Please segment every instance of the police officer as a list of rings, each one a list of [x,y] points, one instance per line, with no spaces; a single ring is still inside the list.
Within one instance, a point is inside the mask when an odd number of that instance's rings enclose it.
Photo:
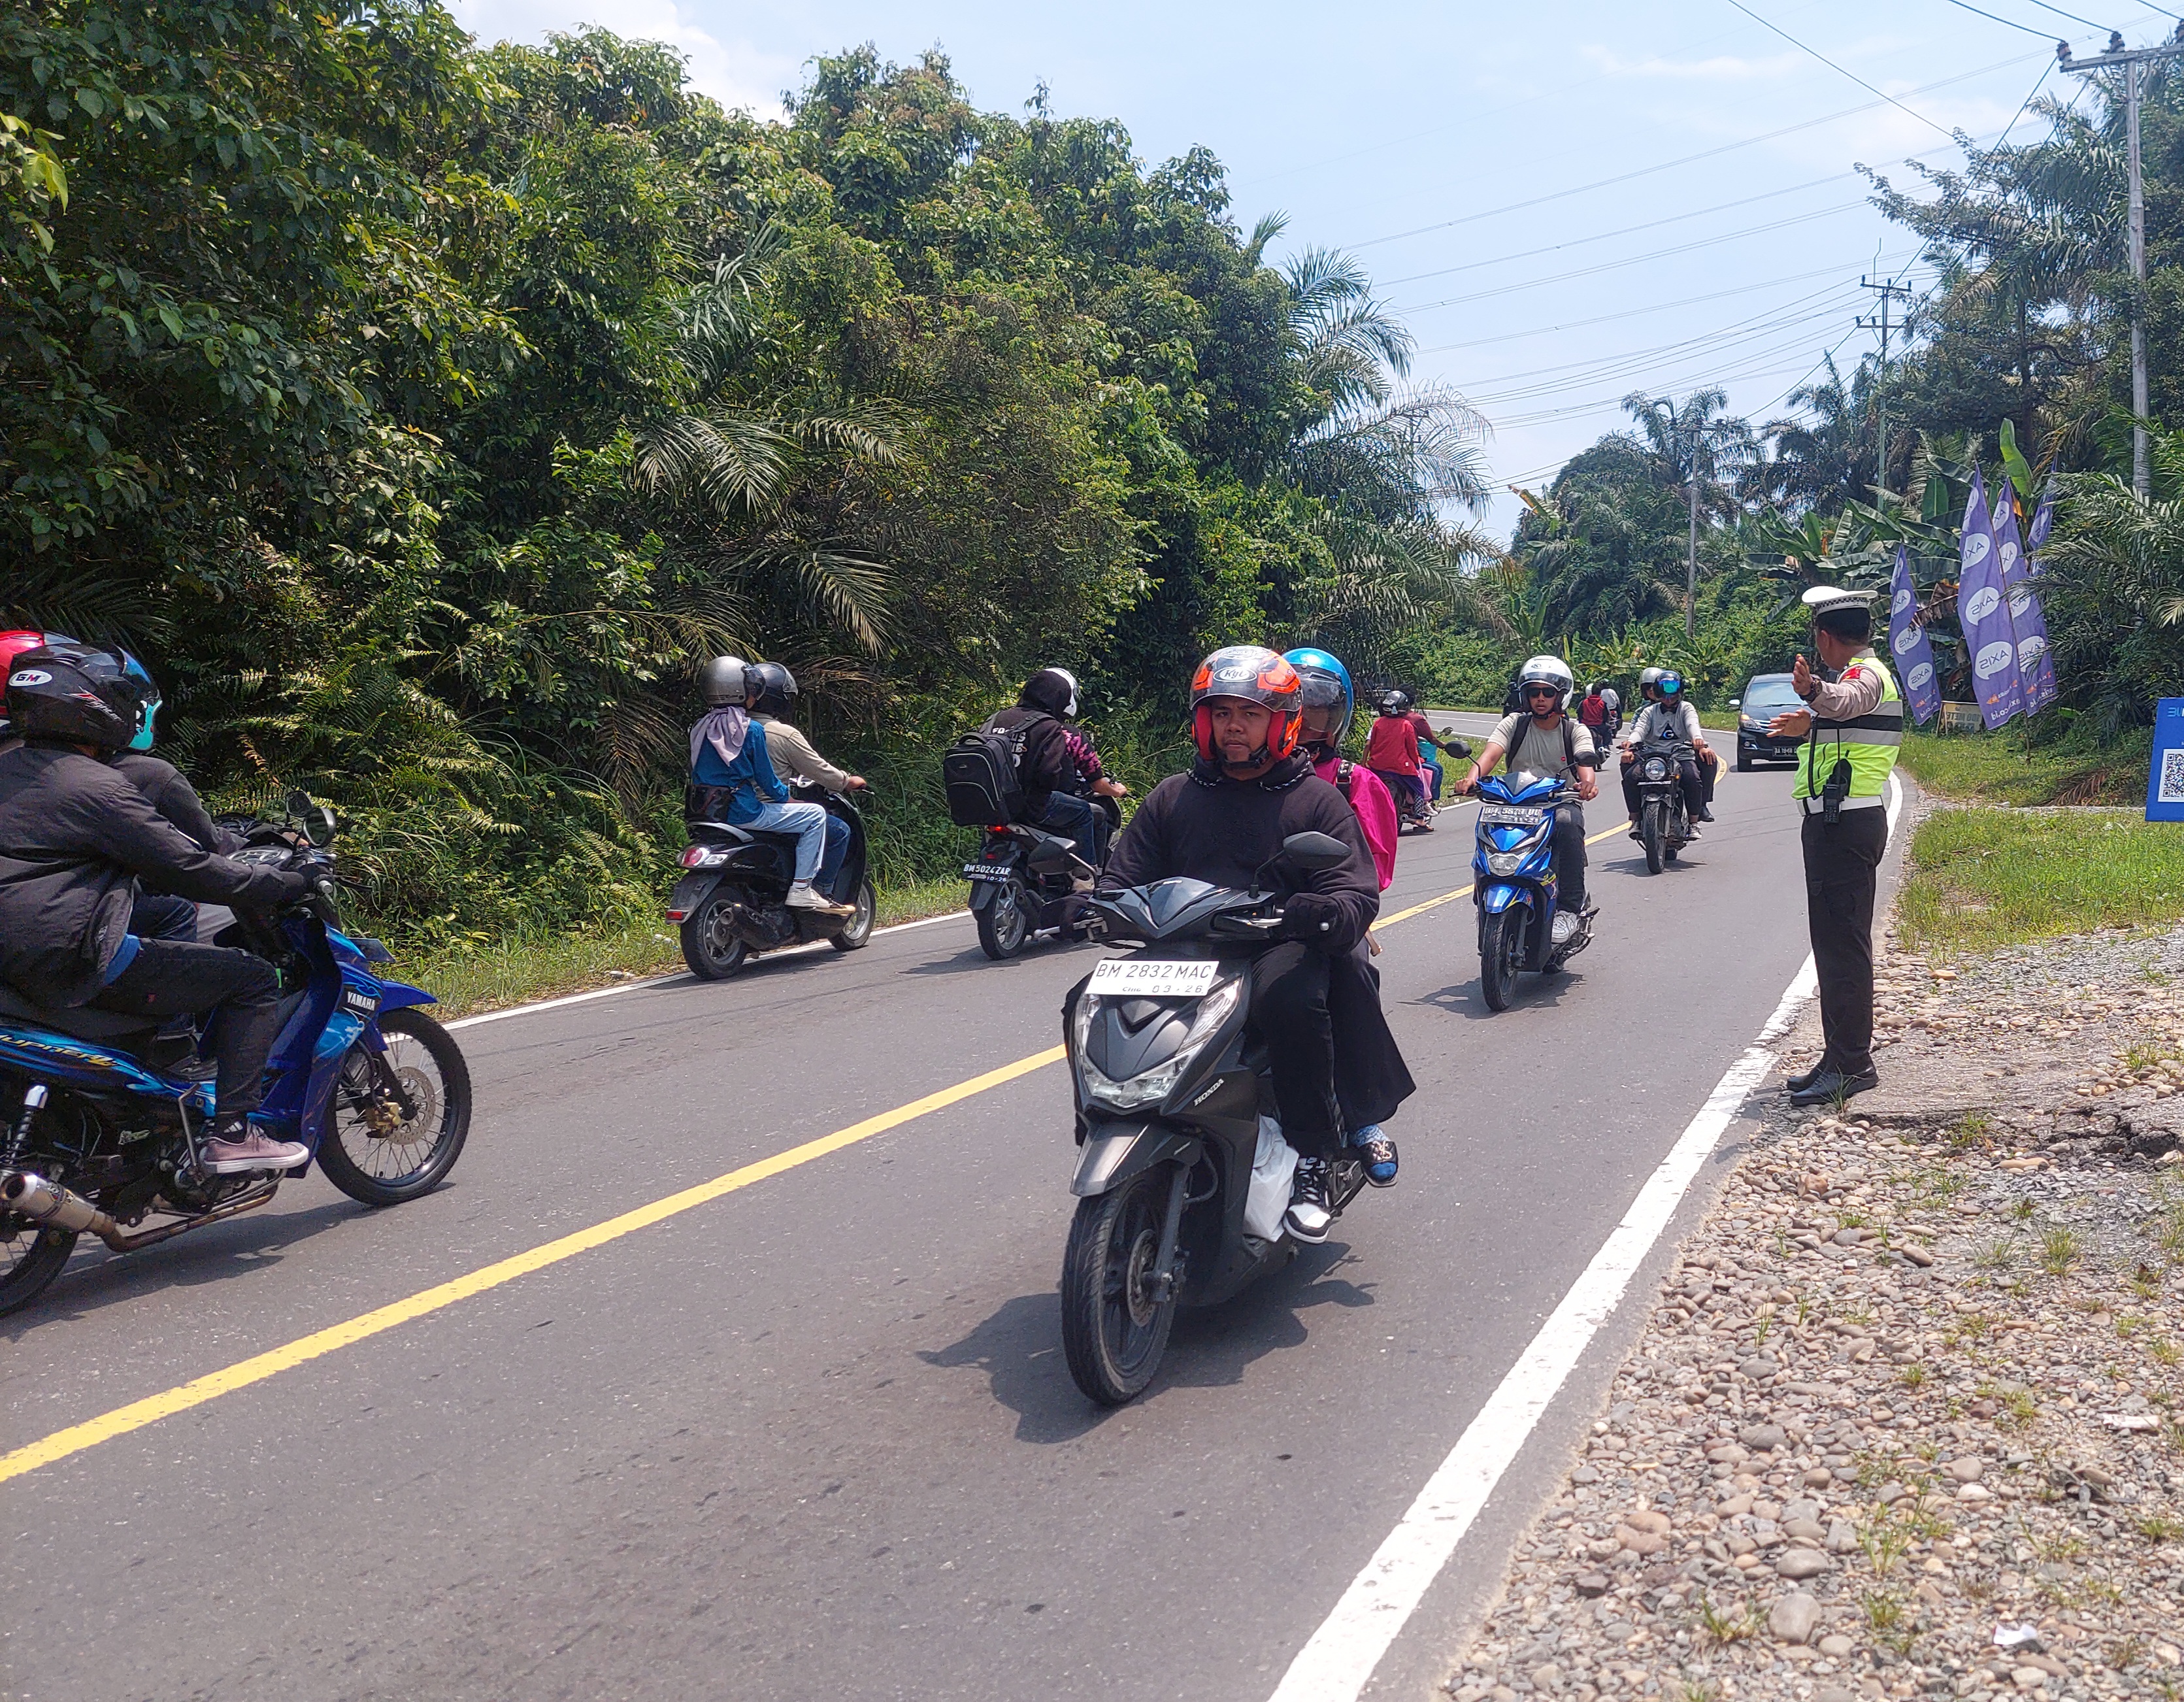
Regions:
[[[1871,1054],[1874,987],[1872,927],[1878,869],[1888,838],[1884,789],[1900,751],[1904,706],[1897,683],[1872,649],[1872,594],[1824,587],[1807,590],[1802,600],[1813,611],[1815,648],[1830,683],[1797,656],[1792,672],[1793,690],[1809,706],[1774,717],[1769,730],[1779,737],[1802,737],[1794,798],[1800,811],[1809,925],[1826,1047],[1819,1063],[1786,1083],[1792,1103],[1802,1105],[1838,1100],[1879,1085]]]

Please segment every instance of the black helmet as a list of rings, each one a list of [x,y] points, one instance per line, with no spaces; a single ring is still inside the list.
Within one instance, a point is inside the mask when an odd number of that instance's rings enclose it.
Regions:
[[[1074,677],[1066,670],[1050,667],[1038,671],[1028,678],[1019,695],[1019,707],[1039,709],[1062,719],[1075,717],[1078,707],[1078,689]]]
[[[798,693],[798,684],[788,667],[777,662],[759,662],[749,668],[750,694],[749,706],[754,713],[783,713]]]
[[[125,674],[121,660],[115,654],[70,643],[26,651],[16,656],[6,685],[8,717],[21,737],[91,745],[110,752],[128,745],[138,729],[142,703],[137,684]]]
[[[697,682],[704,700],[710,708],[744,705],[751,693],[750,667],[741,657],[722,655],[703,663],[698,671]]]
[[[1390,716],[1401,715],[1408,711],[1412,706],[1412,698],[1399,688],[1387,692],[1382,701],[1381,709],[1384,714]]]

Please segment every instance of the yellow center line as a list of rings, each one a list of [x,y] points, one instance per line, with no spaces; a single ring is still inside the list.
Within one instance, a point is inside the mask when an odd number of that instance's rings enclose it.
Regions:
[[[1006,1084],[1065,1057],[1065,1048],[1056,1045],[903,1105],[433,1286],[55,1432],[0,1455],[1,1484],[257,1383],[579,1255]],[[1473,892],[1470,884],[1380,920],[1376,926],[1387,928]]]

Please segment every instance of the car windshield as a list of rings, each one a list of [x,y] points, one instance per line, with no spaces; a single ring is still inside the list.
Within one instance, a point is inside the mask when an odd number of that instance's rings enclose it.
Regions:
[[[1757,715],[1763,710],[1774,712],[1802,706],[1793,691],[1790,675],[1757,678],[1749,684],[1740,706],[1745,713]]]

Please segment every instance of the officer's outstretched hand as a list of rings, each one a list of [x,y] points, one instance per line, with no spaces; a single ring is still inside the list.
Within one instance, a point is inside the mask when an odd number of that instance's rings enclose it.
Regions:
[[[1794,658],[1792,672],[1793,691],[1801,698],[1808,698],[1814,684],[1811,669],[1805,657],[1801,653]]]

